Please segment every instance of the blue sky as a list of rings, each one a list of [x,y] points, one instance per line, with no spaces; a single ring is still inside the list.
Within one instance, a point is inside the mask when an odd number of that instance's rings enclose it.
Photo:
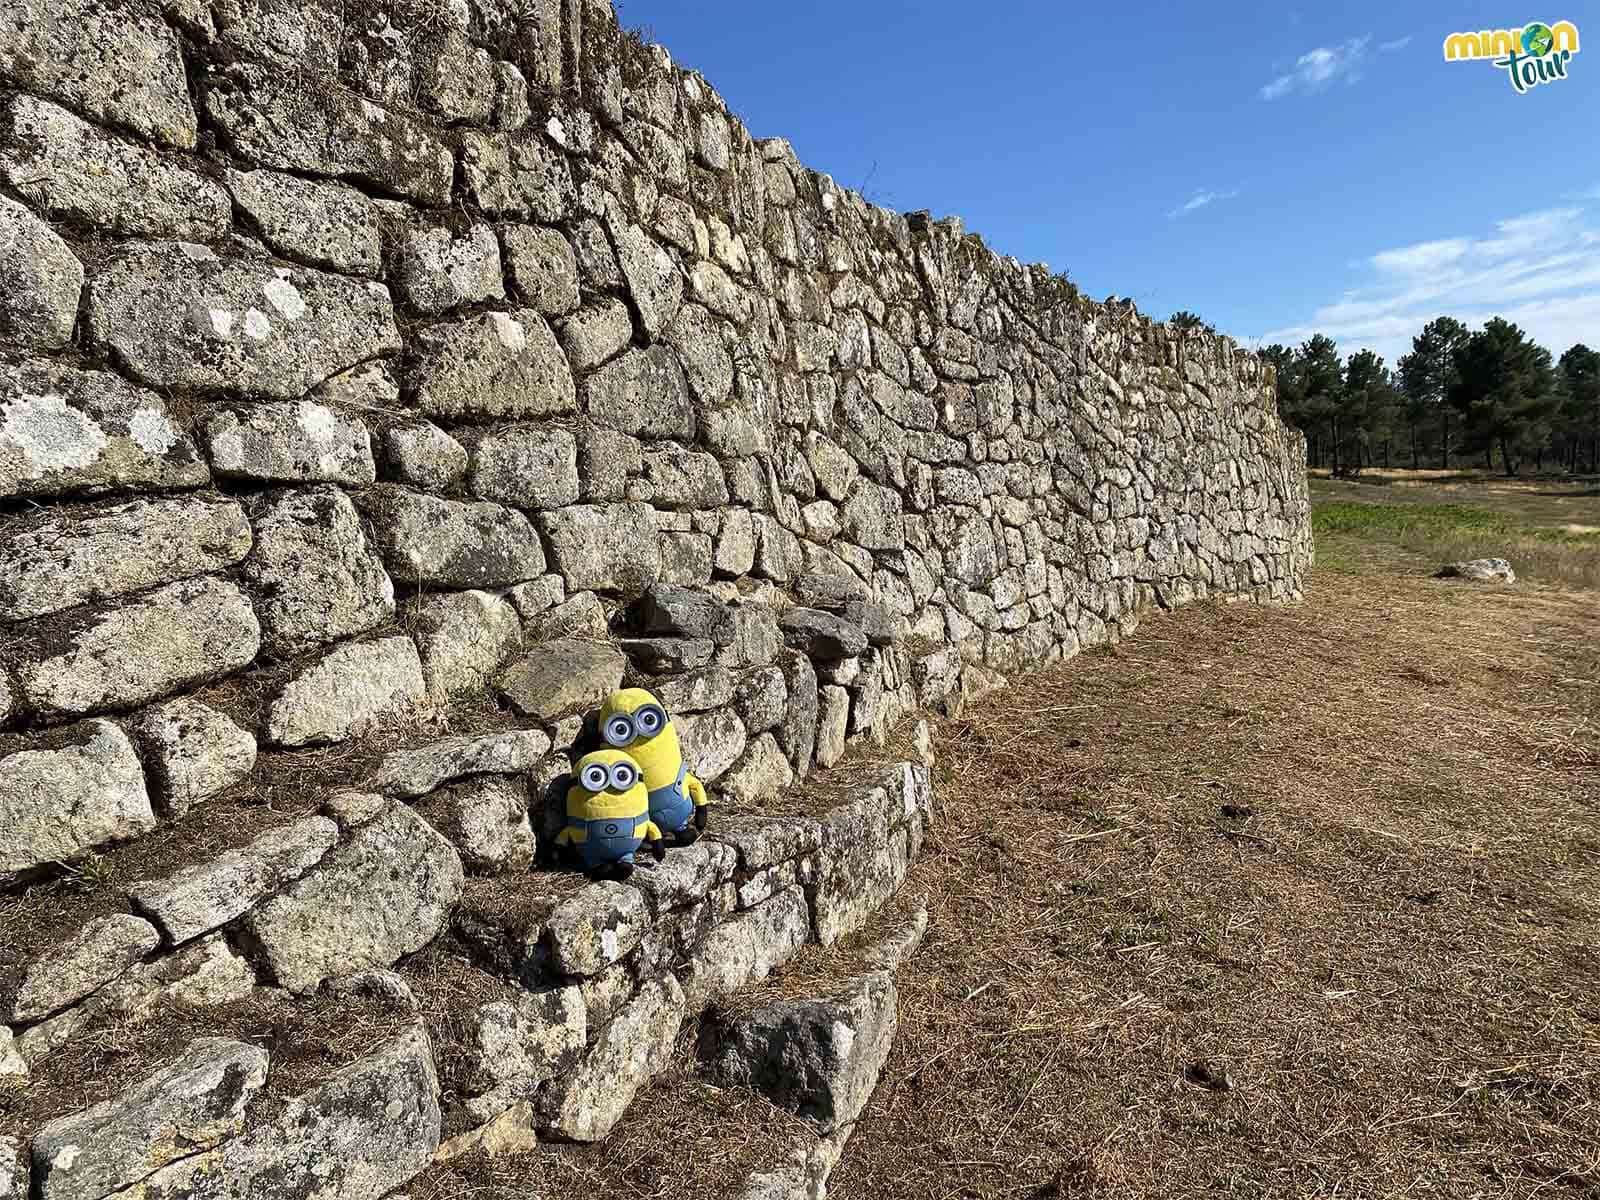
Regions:
[[[1445,312],[1476,324],[1496,313],[1517,321],[1557,353],[1578,339],[1600,347],[1600,2],[1531,11],[1519,3],[1153,4],[1092,8],[1056,0],[928,1],[618,0],[621,21],[667,46],[676,62],[703,72],[758,137],[787,136],[804,162],[889,207],[959,215],[996,250],[1065,270],[1090,296],[1127,295],[1157,319],[1186,307],[1242,341],[1298,341],[1320,328],[1350,351],[1369,345],[1392,363],[1424,321]],[[1448,32],[1572,20],[1586,41],[1565,79],[1517,95],[1504,72],[1486,63],[1444,63],[1440,45]]]

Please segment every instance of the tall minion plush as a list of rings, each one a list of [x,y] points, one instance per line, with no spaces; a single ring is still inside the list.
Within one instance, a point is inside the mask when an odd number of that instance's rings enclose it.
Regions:
[[[581,758],[576,770],[576,783],[568,789],[566,800],[567,823],[556,839],[557,845],[575,851],[592,878],[627,879],[633,871],[635,852],[648,840],[657,862],[666,855],[661,832],[649,816],[649,797],[641,770],[631,757],[621,750],[601,750]]]
[[[608,748],[625,752],[639,765],[649,796],[649,816],[656,826],[680,845],[693,843],[706,830],[708,802],[704,786],[685,766],[677,734],[662,704],[648,690],[628,689],[610,695],[597,714],[595,731]]]

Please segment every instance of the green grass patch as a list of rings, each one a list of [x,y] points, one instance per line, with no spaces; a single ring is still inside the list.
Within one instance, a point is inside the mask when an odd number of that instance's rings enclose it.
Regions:
[[[1376,504],[1342,501],[1323,501],[1313,507],[1312,524],[1316,534],[1348,534],[1371,537],[1434,540],[1463,534],[1508,535],[1566,544],[1600,544],[1600,534],[1571,532],[1554,528],[1533,526],[1485,508],[1456,504]]]

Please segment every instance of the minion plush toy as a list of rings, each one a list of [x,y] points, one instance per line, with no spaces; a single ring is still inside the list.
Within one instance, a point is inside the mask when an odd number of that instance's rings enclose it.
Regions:
[[[582,758],[576,769],[577,782],[569,788],[566,799],[567,823],[556,839],[557,845],[575,851],[592,879],[626,880],[634,871],[634,853],[648,840],[657,862],[666,856],[661,831],[649,816],[649,796],[639,767],[627,753],[615,749],[598,751]]]
[[[610,749],[626,752],[642,771],[644,786],[648,789],[650,820],[678,845],[693,844],[706,829],[708,802],[703,784],[686,769],[676,731],[660,701],[643,689],[628,689],[611,694],[596,714],[593,726],[586,727],[580,749],[588,751],[596,740]]]

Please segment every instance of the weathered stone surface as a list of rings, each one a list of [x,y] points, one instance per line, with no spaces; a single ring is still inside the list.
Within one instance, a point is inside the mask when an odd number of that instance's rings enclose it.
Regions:
[[[108,135],[60,106],[19,93],[0,106],[0,179],[48,219],[91,226],[111,236],[171,236],[208,240],[224,235],[232,225],[228,193],[205,175],[179,166],[160,154]]]
[[[645,983],[596,1038],[577,1069],[552,1081],[541,1095],[539,1113],[548,1128],[562,1137],[581,1142],[600,1141],[615,1127],[640,1089],[667,1066],[685,1010],[684,992],[670,974]]]
[[[630,659],[638,670],[651,675],[674,674],[706,665],[712,658],[716,646],[708,639],[653,638],[649,639],[623,639],[618,643],[619,647]]]
[[[505,298],[499,244],[490,227],[479,223],[458,236],[446,227],[408,228],[402,233],[396,255],[396,289],[409,308],[424,314],[437,315],[468,304]]]
[[[768,667],[751,673],[740,684],[732,699],[735,711],[740,717],[748,733],[757,734],[776,728],[782,724],[788,701],[788,689],[782,670],[777,667]]]
[[[339,829],[331,819],[313,816],[266,833],[241,849],[228,851],[206,863],[188,867],[166,878],[136,882],[128,889],[131,902],[158,927],[168,943],[179,944],[208,933],[247,911],[258,901],[311,870],[338,841]]]
[[[545,560],[542,545],[527,518],[515,510],[488,502],[461,503],[385,485],[374,489],[362,498],[362,509],[372,522],[375,538],[391,575],[402,587],[489,588],[508,587],[545,573]]]
[[[285,258],[348,274],[376,275],[381,267],[381,248],[377,212],[372,203],[358,191],[341,183],[305,179],[272,171],[260,170],[246,172],[228,171],[227,184],[236,205],[273,251]]]
[[[424,595],[408,602],[403,609],[404,619],[418,648],[429,696],[439,704],[457,695],[481,692],[488,687],[503,663],[522,646],[522,625],[510,602],[481,590],[456,593]]]
[[[618,261],[648,338],[653,341],[660,338],[676,316],[682,301],[684,281],[670,254],[655,242],[638,225],[615,223],[612,230]]]
[[[257,64],[242,64],[209,80],[203,96],[204,108],[229,147],[246,160],[268,167],[347,179],[387,193],[437,205],[449,199],[455,159],[443,140],[413,116],[380,107],[310,72],[289,72]]]
[[[732,358],[724,344],[723,326],[707,309],[692,304],[683,306],[665,337],[678,352],[684,366],[687,378],[695,395],[704,406],[715,409],[726,403],[732,392],[734,381],[734,370]]]
[[[98,122],[118,126],[174,149],[193,149],[198,127],[190,99],[178,37],[156,15],[121,4],[105,5],[89,0],[16,0],[7,13],[10,32],[0,47],[0,73],[22,85],[24,89],[57,101]]]
[[[726,512],[716,544],[713,564],[715,573],[720,576],[735,577],[747,574],[754,568],[756,549],[755,527],[752,516],[746,509],[733,509]]]
[[[906,921],[897,927],[886,937],[869,948],[863,956],[863,961],[874,970],[894,972],[920,948],[928,927],[929,915],[926,907],[919,907]]]
[[[308,398],[340,411],[365,409],[380,413],[397,411],[401,406],[400,388],[397,377],[396,360],[370,360],[329,377],[316,387]]]
[[[649,926],[650,914],[642,893],[633,887],[618,883],[598,882],[589,884],[556,908],[547,922],[546,931],[555,964],[565,975],[592,976],[623,957],[640,943]]]
[[[1503,558],[1486,558],[1447,564],[1438,571],[1438,576],[1445,578],[1460,578],[1471,582],[1512,584],[1516,582],[1516,575],[1510,563]]]
[[[526,225],[513,225],[500,228],[502,258],[510,284],[517,297],[548,318],[565,315],[578,308],[580,301],[577,261],[571,245],[561,231]]]
[[[569,590],[629,591],[648,585],[660,575],[660,552],[653,510],[645,504],[622,504],[606,506],[576,505],[537,514],[538,526],[548,541],[554,569],[562,575]]]
[[[570,315],[560,326],[560,340],[574,370],[583,371],[596,367],[618,354],[630,344],[633,332],[632,317],[626,305],[620,300],[606,299]]]
[[[376,283],[364,284],[308,268],[277,267],[254,260],[221,259],[207,248],[183,242],[119,248],[95,275],[88,288],[87,327],[90,339],[114,356],[137,380],[151,386],[242,392],[295,400],[325,380],[364,360],[402,348],[387,289]]]
[[[491,874],[526,870],[532,863],[538,846],[530,823],[528,790],[520,778],[504,776],[482,776],[445,788],[431,799],[432,811],[437,814],[440,831],[457,847],[466,868],[475,872]]]
[[[309,400],[218,409],[205,422],[201,440],[215,475],[258,483],[330,482],[359,486],[375,482],[376,470],[368,432],[362,421]]]
[[[0,495],[46,495],[192,487],[205,483],[210,476],[188,433],[173,417],[165,402],[157,394],[130,385],[113,373],[83,370],[52,360],[30,359],[14,365],[0,365]]]
[[[709,897],[717,888],[731,879],[737,864],[736,854],[731,847],[714,841],[703,840],[689,847],[674,847],[663,862],[635,873],[629,880],[629,885],[644,894],[657,917],[684,910]]]
[[[471,459],[466,483],[474,495],[526,510],[554,509],[573,504],[580,498],[576,440],[570,431],[504,426],[466,440]]]
[[[299,995],[313,990],[325,979],[369,967],[386,967],[432,940],[445,927],[451,907],[460,899],[464,881],[461,859],[448,841],[403,804],[394,804],[382,816],[358,829],[348,843],[329,853],[317,868],[252,912],[243,925],[275,981]]]
[[[467,451],[460,442],[431,423],[423,422],[415,425],[392,427],[384,432],[382,445],[387,477],[420,490],[438,492],[453,490],[464,479],[468,465]]]
[[[25,750],[0,758],[0,827],[9,832],[0,842],[0,883],[10,884],[24,872],[50,863],[75,861],[94,848],[112,842],[134,839],[156,827],[139,759],[129,738],[111,722],[94,720],[71,731],[68,743],[60,749]]]
[[[802,888],[790,887],[751,909],[739,913],[714,927],[696,948],[681,978],[690,1011],[697,1011],[711,1001],[766,978],[777,967],[792,958],[808,940],[810,933],[810,913]]]
[[[901,499],[896,491],[862,479],[852,490],[842,509],[844,536],[866,550],[897,550],[905,546]]]
[[[766,605],[746,603],[728,609],[728,623],[723,634],[716,637],[719,645],[717,662],[731,668],[759,667],[772,664],[783,649],[777,618]]]
[[[797,652],[789,652],[781,658],[779,665],[783,671],[788,688],[789,701],[784,719],[778,730],[778,735],[797,778],[805,779],[814,756],[819,709],[817,677],[813,666],[806,656]]]
[[[19,1178],[20,1172],[15,1171],[20,1145],[7,1137],[0,1136],[0,1200],[26,1200],[28,1193],[24,1179]],[[0,1026],[0,1080],[26,1078],[29,1073],[28,1065],[15,1047],[14,1036],[9,1027]]]
[[[390,970],[373,969],[360,971],[325,981],[323,989],[328,995],[339,998],[351,998],[372,1002],[390,1012],[416,1014],[420,1009],[413,989],[404,978]]]
[[[826,770],[838,763],[845,753],[850,709],[850,693],[842,686],[825,686],[820,689],[815,757],[818,766]]]
[[[532,1104],[526,1100],[518,1100],[485,1124],[442,1143],[435,1155],[435,1163],[447,1163],[476,1152],[489,1159],[533,1153],[540,1144],[534,1126],[535,1119]],[[474,1110],[473,1102],[469,1101],[467,1106],[471,1119],[478,1120],[482,1110]]]
[[[896,796],[887,785],[868,788],[854,800],[831,811],[824,822],[826,833],[823,851],[819,854],[813,890],[814,927],[818,941],[829,946],[860,927],[899,889],[908,866],[908,838],[903,823],[914,815],[906,810],[916,805],[916,793],[925,786],[926,769],[905,764],[891,783],[904,794]],[[906,793],[901,778],[909,772],[917,787]]]
[[[718,710],[699,714],[678,714],[673,718],[680,740],[684,760],[690,770],[706,784],[714,783],[730,769],[744,751],[746,743],[746,731],[739,717],[730,710]]]
[[[519,996],[515,1001],[498,1001],[478,1008],[467,1021],[468,1089],[479,1096],[493,1095],[510,1100],[531,1096],[540,1084],[569,1072],[576,1066],[585,1046],[588,1031],[586,1007],[581,989],[571,986]]]
[[[112,981],[159,946],[159,935],[149,923],[134,916],[119,913],[96,919],[83,926],[71,941],[51,951],[30,965],[6,1014],[11,1022],[33,1022],[67,1007]]]
[[[225,675],[252,662],[260,645],[260,627],[247,599],[233,584],[212,577],[174,583],[120,606],[75,613],[53,644],[62,648],[54,654],[50,643],[22,648],[18,657],[17,682],[26,701],[41,714],[68,716],[129,708]]]
[[[15,621],[46,615],[85,603],[113,599],[144,588],[223,569],[239,562],[252,547],[251,529],[240,506],[230,501],[176,499],[137,501],[101,509],[47,513],[0,536],[0,620]]]
[[[827,1001],[777,1001],[709,1032],[711,1068],[725,1086],[748,1087],[814,1122],[824,1134],[851,1124],[866,1107],[889,1054],[897,1027],[896,990],[888,973],[873,973],[859,979]]]
[[[423,796],[454,780],[481,774],[521,774],[532,770],[550,750],[550,739],[538,730],[516,730],[479,737],[456,737],[418,748],[392,752],[383,759],[370,783],[371,787],[383,793],[408,798]]]
[[[860,627],[830,613],[818,609],[794,608],[785,612],[780,619],[786,644],[792,649],[799,650],[814,659],[837,660],[860,655],[868,647],[868,640]]]
[[[734,802],[747,804],[773,797],[793,783],[795,776],[782,750],[771,733],[764,733],[750,741],[739,761],[719,780],[719,788],[726,797]]]
[[[575,410],[576,391],[569,365],[548,325],[537,311],[526,309],[509,312],[492,312],[423,330],[412,341],[417,363],[412,377],[417,406],[425,416],[446,420],[514,420],[566,414]]]
[[[544,642],[567,638],[590,639],[606,639],[609,635],[608,615],[596,594],[588,591],[575,594],[548,611],[534,616],[525,624],[525,633],[531,642]]]
[[[208,1149],[243,1130],[245,1108],[267,1079],[268,1052],[243,1042],[206,1038],[192,1041],[177,1059],[119,1096],[77,1114],[50,1122],[34,1136],[32,1148],[34,1183],[42,1200],[93,1200],[140,1181],[170,1163]]]
[[[853,575],[808,573],[797,577],[793,585],[795,596],[803,604],[813,608],[842,612],[851,601],[861,601],[867,599],[869,592],[866,585]]]
[[[560,640],[535,647],[500,675],[497,685],[499,691],[519,714],[544,721],[552,721],[568,714],[586,710],[620,688],[626,665],[626,659],[609,645],[577,640]]]
[[[461,166],[466,192],[482,211],[495,218],[530,219],[546,223],[560,222],[568,216],[576,191],[566,157],[543,137],[533,131],[511,136],[467,133],[462,136]]]
[[[732,620],[729,606],[707,591],[667,584],[658,584],[647,589],[629,613],[640,632],[654,636],[671,636],[719,640],[725,644],[731,633]]]
[[[31,350],[52,350],[62,348],[71,340],[76,323],[79,298],[84,282],[84,268],[65,242],[47,225],[21,205],[0,196],[0,281],[5,285],[0,294],[0,343]]]
[[[327,1081],[289,1101],[281,1117],[213,1150],[174,1162],[133,1187],[113,1194],[116,1200],[173,1200],[202,1196],[225,1200],[262,1200],[266,1197],[294,1197],[298,1200],[377,1200],[413,1178],[431,1162],[440,1142],[441,1116],[438,1103],[438,1081],[427,1034],[420,1024],[334,1074]]]
[[[365,643],[341,645],[287,683],[269,707],[265,732],[268,742],[290,747],[340,742],[369,730],[378,720],[421,706],[427,696],[418,650],[408,637],[396,636]]]
[[[715,458],[708,454],[674,448],[645,453],[643,457],[643,472],[653,491],[653,503],[659,508],[681,507],[695,509],[713,508],[728,502],[728,490],[721,466]]]
[[[696,420],[684,372],[675,354],[663,345],[644,350],[630,350],[584,380],[581,390],[583,410],[602,428],[633,435],[657,438],[665,437],[692,438]]]
[[[262,624],[262,645],[269,652],[282,657],[366,632],[388,621],[395,613],[394,587],[377,552],[366,542],[359,515],[348,497],[337,488],[325,486],[303,490],[270,492],[256,498],[249,509],[256,542],[241,571]]]
[[[190,698],[178,698],[141,713],[129,727],[140,745],[149,777],[149,790],[168,819],[179,819],[194,805],[216,796],[250,774],[256,762],[257,748],[255,737],[218,711]]]
[[[530,621],[564,603],[566,599],[565,582],[559,574],[549,574],[538,579],[519,585],[508,593],[508,597],[520,616],[526,621]]]
[[[734,676],[727,669],[719,666],[710,666],[655,684],[655,694],[670,714],[700,713],[720,708],[735,700]]]

